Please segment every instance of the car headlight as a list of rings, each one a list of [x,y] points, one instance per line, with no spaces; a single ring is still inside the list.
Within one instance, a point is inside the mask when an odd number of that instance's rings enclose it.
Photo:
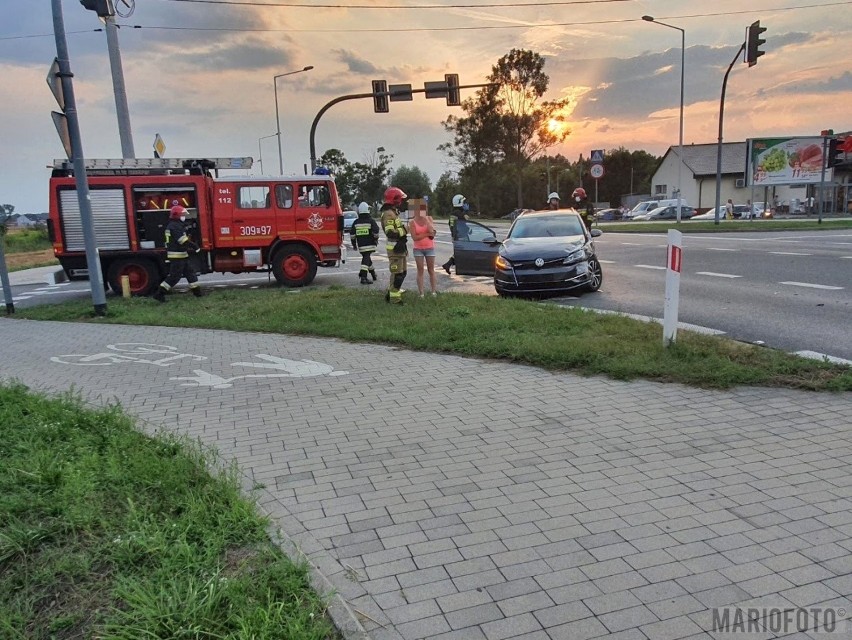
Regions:
[[[586,255],[585,249],[581,248],[572,252],[563,260],[563,264],[568,265],[585,259]]]
[[[502,256],[498,255],[495,261],[495,267],[501,269],[507,270],[512,268],[511,262]]]

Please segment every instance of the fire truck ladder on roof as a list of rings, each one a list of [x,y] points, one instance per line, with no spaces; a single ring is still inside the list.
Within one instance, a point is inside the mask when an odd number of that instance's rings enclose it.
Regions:
[[[85,170],[99,171],[148,170],[184,170],[199,169],[203,170],[238,169],[250,169],[254,160],[251,157],[224,158],[195,158],[191,159],[179,158],[140,158],[118,159],[84,159]],[[53,164],[53,170],[73,171],[73,164],[68,159],[54,159]]]

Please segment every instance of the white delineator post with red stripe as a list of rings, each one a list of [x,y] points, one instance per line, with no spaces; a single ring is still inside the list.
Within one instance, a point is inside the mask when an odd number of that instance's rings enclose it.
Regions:
[[[663,346],[668,346],[676,341],[678,320],[679,295],[680,277],[682,262],[682,232],[670,228],[668,232],[666,277],[665,286],[665,299],[663,325]]]

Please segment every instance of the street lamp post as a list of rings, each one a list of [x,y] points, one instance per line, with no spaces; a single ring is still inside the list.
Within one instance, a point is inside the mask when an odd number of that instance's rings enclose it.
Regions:
[[[278,100],[277,86],[277,80],[279,78],[303,72],[308,71],[314,68],[311,64],[301,69],[281,74],[275,75],[273,79],[274,87],[277,131],[276,133],[278,145],[279,165],[279,174],[283,174],[283,160],[280,123]]]
[[[680,89],[680,104],[678,166],[678,190],[676,218],[678,223],[681,223],[682,181],[683,150],[684,100],[684,80],[685,58],[685,30],[679,27],[658,21],[656,21],[653,16],[645,15],[641,18],[646,21],[681,31],[681,66]]]
[[[260,170],[260,174],[263,175],[262,155],[261,142],[262,140],[274,137],[279,134],[272,134],[258,138],[258,146],[259,156],[258,161]]]

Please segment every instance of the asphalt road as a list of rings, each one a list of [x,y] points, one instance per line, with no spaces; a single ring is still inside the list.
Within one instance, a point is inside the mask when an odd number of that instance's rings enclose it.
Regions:
[[[721,332],[734,339],[770,346],[794,352],[809,351],[852,360],[852,232],[842,230],[818,232],[684,234],[683,267],[681,278],[679,321]],[[664,300],[666,235],[607,233],[604,225],[604,234],[595,241],[604,270],[604,284],[599,293],[556,298],[551,302],[661,318]],[[29,285],[12,287],[17,309],[90,295],[87,281],[54,285]],[[490,278],[447,276],[439,266],[451,255],[450,237],[445,225],[439,225],[437,266],[439,290],[494,295]],[[321,268],[312,286],[340,285],[358,287],[359,255],[351,250],[346,263],[339,268]],[[268,274],[246,275],[209,274],[200,279],[205,288],[277,286]],[[381,254],[374,259],[381,279],[374,287],[387,286],[387,261]],[[415,266],[411,259],[405,290],[416,291]],[[499,233],[508,230],[508,223],[492,225]]]
[[[852,360],[852,234],[848,231],[809,232],[684,234],[679,313],[679,321],[716,329],[737,340],[760,343],[790,351],[813,351]],[[662,315],[665,285],[666,235],[604,233],[596,242],[604,270],[604,285],[599,293],[563,303],[657,317]]]

